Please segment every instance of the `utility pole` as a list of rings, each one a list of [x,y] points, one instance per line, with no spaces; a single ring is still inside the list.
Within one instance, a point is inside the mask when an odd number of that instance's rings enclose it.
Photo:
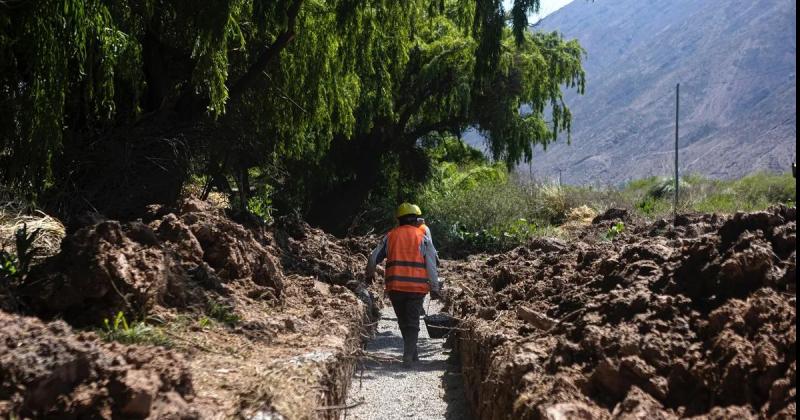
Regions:
[[[680,82],[676,86],[676,103],[675,126],[675,172],[674,176],[675,181],[674,192],[673,217],[673,226],[675,225],[677,217],[677,211],[679,192],[679,126],[680,96]]]

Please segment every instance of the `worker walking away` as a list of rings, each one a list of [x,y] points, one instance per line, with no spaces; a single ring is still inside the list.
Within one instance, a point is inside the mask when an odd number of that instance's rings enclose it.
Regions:
[[[418,206],[404,202],[398,208],[395,215],[399,225],[388,233],[371,254],[366,270],[366,281],[372,281],[377,265],[386,259],[385,280],[385,289],[394,309],[404,342],[403,355],[403,364],[410,364],[419,360],[417,348],[420,318],[423,314],[423,300],[430,291],[432,298],[438,298],[440,289],[437,273],[436,260],[436,252],[430,238],[417,226],[417,222],[422,213]]]

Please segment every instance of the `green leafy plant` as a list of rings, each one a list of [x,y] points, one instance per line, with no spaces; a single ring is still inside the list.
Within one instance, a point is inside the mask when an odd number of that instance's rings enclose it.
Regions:
[[[608,230],[605,234],[604,237],[605,240],[612,241],[618,236],[625,231],[625,225],[622,221],[618,222],[610,228]]]
[[[212,300],[209,300],[206,307],[206,315],[210,318],[230,326],[235,326],[242,320],[239,316],[235,314],[232,306]]]
[[[271,197],[272,189],[269,185],[266,185],[261,188],[261,191],[252,197],[249,198],[247,205],[247,210],[254,215],[268,223],[273,220],[272,211],[273,213],[273,205]]]
[[[101,337],[106,341],[114,341],[126,344],[148,344],[169,347],[171,343],[161,330],[144,322],[137,322],[131,325],[127,321],[123,312],[119,311],[112,322],[107,318],[103,321],[104,327],[100,332]]]
[[[647,197],[638,203],[637,203],[636,207],[638,211],[645,215],[649,216],[653,215],[656,209],[656,200],[651,197]]]
[[[207,328],[211,326],[212,320],[205,316],[201,316],[197,321],[198,326],[203,329]]]
[[[15,233],[15,239],[16,255],[4,250],[0,250],[0,279],[5,280],[9,280],[13,279],[20,280],[24,279],[28,272],[33,258],[35,254],[34,242],[41,232],[41,229],[37,229],[28,234],[27,225],[23,224]]]
[[[17,261],[16,257],[3,249],[0,253],[0,280],[8,280],[17,277],[18,274]]]
[[[22,224],[24,225],[15,232],[15,243],[17,252],[18,264],[18,270],[22,275],[27,274],[32,260],[35,254],[34,242],[41,232],[41,229],[37,229],[30,233],[28,233],[27,224]]]

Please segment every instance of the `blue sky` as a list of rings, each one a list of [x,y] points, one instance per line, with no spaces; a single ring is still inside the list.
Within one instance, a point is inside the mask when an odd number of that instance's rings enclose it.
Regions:
[[[537,17],[541,18],[559,9],[574,0],[541,0],[541,9],[540,13]],[[513,3],[513,0],[504,0],[504,3],[507,8],[510,8]]]

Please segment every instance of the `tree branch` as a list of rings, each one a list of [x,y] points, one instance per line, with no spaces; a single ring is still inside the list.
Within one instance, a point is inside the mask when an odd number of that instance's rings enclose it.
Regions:
[[[463,119],[456,117],[441,121],[439,121],[419,126],[410,132],[403,134],[404,139],[410,142],[415,141],[419,138],[433,131],[439,131],[454,128],[464,123]]]
[[[290,6],[287,11],[287,25],[286,30],[279,35],[272,44],[265,47],[260,53],[256,61],[247,71],[229,90],[229,100],[233,102],[237,101],[245,91],[253,85],[260,75],[266,68],[280,53],[284,49],[288,46],[295,37],[296,20],[304,0],[295,0]]]

